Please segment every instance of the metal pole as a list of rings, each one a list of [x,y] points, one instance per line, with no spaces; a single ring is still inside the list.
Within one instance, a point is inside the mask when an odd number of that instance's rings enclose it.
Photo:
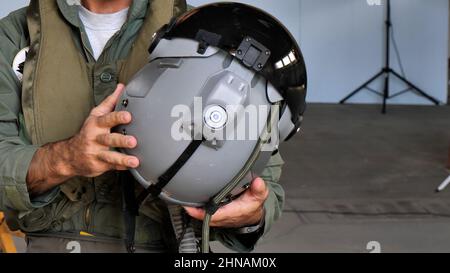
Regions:
[[[385,82],[383,94],[383,98],[382,113],[386,115],[387,109],[387,100],[389,99],[390,95],[389,89],[390,87],[390,36],[391,32],[390,30],[392,25],[391,22],[391,9],[390,0],[386,0],[386,16],[385,27],[386,25],[385,32],[386,30],[385,37],[385,43],[386,41],[385,50],[386,50],[385,55],[385,68],[383,69],[385,78]]]
[[[391,31],[390,30],[392,25],[391,18],[391,7],[390,0],[386,0],[387,10],[385,25],[386,23],[386,34],[385,32],[386,38],[386,51],[385,68],[388,69],[390,68],[390,35]]]

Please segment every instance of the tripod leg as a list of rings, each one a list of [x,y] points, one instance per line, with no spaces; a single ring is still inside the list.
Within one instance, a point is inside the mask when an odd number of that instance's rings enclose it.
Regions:
[[[450,176],[438,187],[437,192],[442,192],[449,184],[450,186]]]
[[[365,88],[371,83],[379,77],[385,72],[381,71],[380,72],[371,78],[369,80],[359,87],[354,91],[350,93],[350,94],[340,101],[340,104],[344,104],[352,97]]]
[[[441,104],[440,103],[438,100],[431,96],[426,93],[408,80],[399,74],[395,71],[391,69],[390,72],[394,75],[399,79],[405,83],[418,92],[418,93],[432,102],[437,105]]]

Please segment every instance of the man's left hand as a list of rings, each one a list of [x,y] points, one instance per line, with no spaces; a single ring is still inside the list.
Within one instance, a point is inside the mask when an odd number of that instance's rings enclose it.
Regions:
[[[232,202],[220,208],[213,216],[210,225],[211,227],[228,228],[238,228],[256,225],[261,222],[262,218],[264,215],[264,203],[268,197],[269,191],[265,182],[261,178],[257,178],[252,182],[251,187],[247,190],[238,198]],[[203,220],[205,216],[205,209],[185,207],[185,209],[190,216],[198,220]]]

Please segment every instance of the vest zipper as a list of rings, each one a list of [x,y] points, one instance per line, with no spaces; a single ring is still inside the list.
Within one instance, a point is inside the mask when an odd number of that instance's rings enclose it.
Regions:
[[[90,232],[92,215],[92,211],[93,209],[94,203],[90,203],[86,208],[84,218],[85,216],[85,222],[86,230],[84,231],[89,232]]]

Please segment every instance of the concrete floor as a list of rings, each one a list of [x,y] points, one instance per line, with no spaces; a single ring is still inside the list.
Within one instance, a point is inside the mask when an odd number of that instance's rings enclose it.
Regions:
[[[368,242],[376,241],[384,252],[450,252],[450,189],[438,195],[433,191],[450,174],[445,168],[450,140],[450,107],[390,106],[388,115],[381,115],[379,106],[357,105],[310,105],[306,116],[302,134],[283,146],[281,150],[286,162],[282,182],[287,193],[285,212],[281,220],[277,222],[272,231],[257,247],[257,252],[368,252]],[[215,252],[228,252],[222,246],[214,244]]]
[[[450,107],[390,106],[388,115],[381,115],[379,106],[357,105],[310,105],[306,116],[302,134],[280,148],[286,161],[282,182],[287,193],[287,201],[284,215],[271,232],[257,247],[257,252],[367,252],[368,242],[377,241],[384,252],[450,252],[450,189],[440,194],[435,194],[435,189],[449,174],[445,167],[450,143]],[[221,246],[216,246],[216,251],[226,251]]]

